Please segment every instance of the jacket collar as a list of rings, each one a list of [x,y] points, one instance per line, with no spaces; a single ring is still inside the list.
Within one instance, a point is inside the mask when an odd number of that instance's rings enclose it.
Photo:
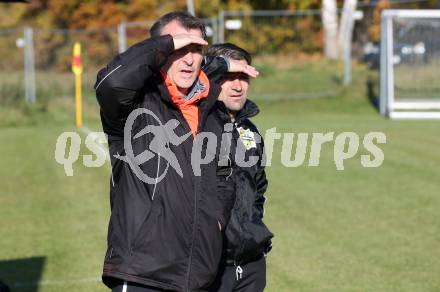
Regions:
[[[199,122],[199,126],[203,126],[207,118],[208,113],[210,112],[216,103],[217,99],[221,91],[221,86],[216,83],[212,82],[209,89],[208,96],[199,101],[199,109],[201,113],[201,118]],[[166,85],[163,77],[160,73],[156,73],[152,82],[156,85],[159,93],[160,99],[166,103],[171,107],[178,110],[178,107],[173,101]]]
[[[260,111],[257,105],[252,101],[248,99],[247,99],[243,107],[237,114],[235,118],[236,123],[240,123],[247,119],[251,118],[257,115]]]
[[[179,106],[185,104],[194,104],[207,97],[210,89],[210,84],[209,80],[204,72],[200,71],[197,79],[194,83],[189,92],[187,96],[185,96],[179,91],[177,87],[171,79],[165,72],[161,71],[161,74],[165,85],[171,98],[172,102]]]
[[[245,120],[253,117],[257,115],[260,111],[257,105],[252,101],[248,99],[247,99],[243,107],[237,114],[235,118],[235,122],[238,124],[242,123]],[[222,101],[217,101],[217,106],[220,112],[220,114],[221,118],[225,121],[231,121],[230,118],[228,110],[225,105]]]

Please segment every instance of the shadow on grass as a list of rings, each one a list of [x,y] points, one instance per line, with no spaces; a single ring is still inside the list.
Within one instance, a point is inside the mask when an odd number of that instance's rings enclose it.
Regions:
[[[0,292],[10,292],[19,291],[34,292],[38,292],[38,284],[41,278],[44,266],[45,261],[45,257],[34,257],[30,258],[16,259],[10,260],[0,261]]]
[[[379,111],[379,93],[378,95],[379,89],[379,85],[378,81],[373,79],[374,78],[368,78],[366,83],[368,99],[371,105],[378,111]]]
[[[332,75],[330,78],[332,83],[338,86],[342,86],[342,80],[341,76],[337,75]]]

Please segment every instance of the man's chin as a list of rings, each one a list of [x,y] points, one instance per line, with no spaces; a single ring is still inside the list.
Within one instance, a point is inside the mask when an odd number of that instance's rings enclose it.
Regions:
[[[240,111],[242,107],[240,104],[231,104],[227,105],[227,108],[229,111],[236,112]]]
[[[193,80],[183,80],[179,82],[176,82],[176,86],[180,89],[185,90],[187,90],[194,84],[195,80],[196,79],[191,79]]]

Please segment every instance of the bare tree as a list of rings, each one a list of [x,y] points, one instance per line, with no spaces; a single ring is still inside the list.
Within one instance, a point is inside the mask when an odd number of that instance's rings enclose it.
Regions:
[[[357,4],[357,0],[344,0],[344,4],[340,23],[339,30],[338,42],[339,42],[340,53],[343,53],[345,47],[347,43],[351,41],[354,24],[354,15],[356,8]]]
[[[187,0],[186,2],[187,4],[187,8],[189,14],[190,12],[190,14],[195,16],[195,13],[194,4],[193,0]]]
[[[338,49],[338,20],[336,0],[323,0],[322,17],[323,24],[325,37],[325,57],[332,59],[337,59],[339,50]]]

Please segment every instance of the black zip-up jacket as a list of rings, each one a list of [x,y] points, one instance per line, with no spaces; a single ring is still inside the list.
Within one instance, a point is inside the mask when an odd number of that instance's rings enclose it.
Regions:
[[[260,257],[269,252],[272,246],[271,241],[273,235],[263,222],[264,206],[265,199],[264,195],[268,186],[268,182],[266,178],[264,165],[262,165],[264,142],[256,126],[249,120],[260,112],[257,106],[254,102],[247,100],[244,106],[237,114],[233,126],[233,137],[231,145],[231,154],[237,160],[237,154],[239,146],[244,154],[244,161],[248,161],[251,156],[258,158],[258,162],[252,166],[247,167],[239,166],[234,170],[233,178],[236,185],[236,198],[229,222],[225,232],[225,249],[224,260],[229,264],[242,265],[256,260]],[[227,116],[225,108],[219,107],[222,111],[222,115]],[[259,144],[256,135],[261,137]]]
[[[108,136],[112,167],[112,176],[110,189],[111,214],[108,231],[108,246],[103,267],[103,282],[110,287],[115,278],[173,291],[204,291],[215,278],[222,251],[222,234],[218,224],[226,226],[234,200],[234,188],[232,180],[228,178],[232,171],[230,166],[218,167],[219,147],[206,149],[206,139],[203,144],[203,154],[214,154],[215,158],[211,162],[201,165],[201,176],[196,176],[191,166],[191,156],[194,140],[192,134],[178,146],[168,142],[165,148],[173,152],[177,161],[168,161],[166,155],[155,152],[142,162],[129,158],[124,145],[124,127],[128,116],[136,109],[145,109],[134,121],[132,135],[128,137],[135,157],[147,150],[154,150],[152,146],[155,135],[148,133],[139,137],[134,136],[147,126],[162,126],[171,120],[174,134],[181,137],[191,131],[181,112],[173,102],[159,72],[169,56],[174,50],[172,37],[168,35],[142,41],[116,57],[98,73],[95,89],[101,109],[101,118],[104,131]],[[213,80],[210,85],[209,96],[199,102],[199,132],[212,132],[217,138],[216,144],[220,144],[224,121],[216,109],[216,99],[221,89],[219,84]],[[212,59],[211,69],[227,71],[227,63],[221,59]],[[147,183],[138,178],[139,173],[153,179],[154,183]],[[139,169],[134,171],[131,164],[139,165]],[[180,170],[175,169],[176,162],[180,165]],[[166,171],[166,175],[160,180],[161,175]]]

